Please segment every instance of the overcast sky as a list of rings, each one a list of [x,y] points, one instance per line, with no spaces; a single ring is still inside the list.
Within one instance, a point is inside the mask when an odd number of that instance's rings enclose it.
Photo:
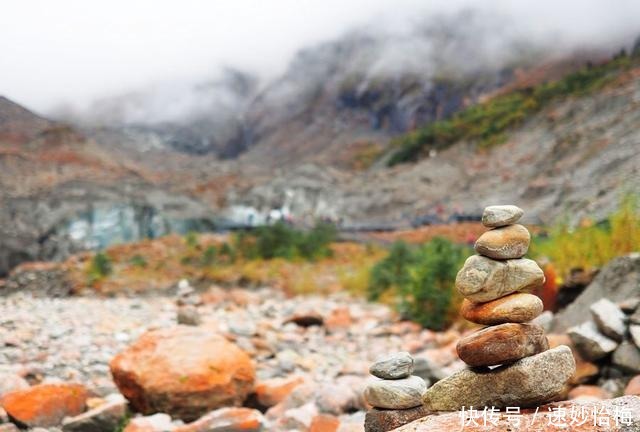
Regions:
[[[112,95],[168,80],[199,80],[211,75],[221,66],[228,65],[258,73],[262,76],[271,76],[281,71],[298,48],[337,37],[352,28],[367,25],[384,29],[400,29],[413,19],[433,13],[458,9],[472,4],[507,16],[532,38],[557,37],[558,42],[586,43],[597,40],[605,41],[630,34],[640,34],[640,1],[634,0],[538,0],[534,1],[480,0],[473,2],[466,0],[231,0],[115,0],[103,1],[71,0],[18,0],[3,2],[0,12],[0,93],[43,113],[61,103],[85,104],[97,97]]]

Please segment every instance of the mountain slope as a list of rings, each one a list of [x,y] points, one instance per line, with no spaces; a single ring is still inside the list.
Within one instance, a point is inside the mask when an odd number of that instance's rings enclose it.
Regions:
[[[317,213],[337,218],[353,224],[371,220],[402,221],[407,222],[416,216],[435,212],[437,207],[443,207],[447,213],[462,212],[478,213],[485,205],[503,202],[514,202],[528,209],[529,221],[548,222],[565,215],[574,221],[585,216],[600,218],[612,210],[623,192],[637,192],[640,187],[640,95],[640,67],[619,73],[606,87],[584,96],[561,98],[537,113],[524,119],[518,126],[508,132],[505,143],[488,148],[479,148],[477,142],[460,141],[415,163],[396,166],[391,168],[377,167],[364,172],[340,172],[311,164],[288,170],[267,183],[254,187],[240,202],[259,207],[279,206],[287,189],[294,194],[292,209],[296,214]]]
[[[42,118],[6,98],[0,98],[0,276],[21,262],[29,260],[61,258],[76,250],[85,248],[105,231],[120,223],[118,218],[123,219],[120,229],[111,229],[110,234],[116,240],[136,239],[143,236],[158,223],[210,217],[208,207],[184,194],[173,193],[156,180],[155,176],[134,161],[118,155],[88,139],[71,126]]]

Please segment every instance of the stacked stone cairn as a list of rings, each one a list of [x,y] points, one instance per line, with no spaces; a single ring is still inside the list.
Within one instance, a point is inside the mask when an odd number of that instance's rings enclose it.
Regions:
[[[364,394],[365,400],[374,408],[367,413],[364,429],[368,432],[381,432],[393,429],[428,414],[422,403],[422,398],[429,384],[423,378],[413,375],[414,369],[414,358],[407,352],[398,352],[378,359],[371,366],[369,370],[373,376],[366,387]]]
[[[567,383],[575,372],[575,362],[569,347],[562,345],[550,350],[543,328],[528,322],[541,314],[543,307],[541,299],[527,292],[544,284],[544,274],[536,262],[524,257],[530,244],[530,234],[524,226],[516,223],[524,213],[521,209],[512,205],[486,207],[481,222],[490,229],[480,236],[475,244],[476,255],[469,257],[457,275],[455,286],[464,297],[460,313],[468,321],[488,326],[460,339],[457,345],[457,354],[469,367],[437,382],[424,395],[424,405],[431,411],[460,410],[463,406],[476,408],[491,407],[534,406],[554,400],[564,392]]]

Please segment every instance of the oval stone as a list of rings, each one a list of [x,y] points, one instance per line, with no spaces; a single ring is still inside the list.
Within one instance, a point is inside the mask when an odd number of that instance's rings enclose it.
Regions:
[[[491,227],[499,227],[515,223],[520,219],[524,212],[522,209],[514,205],[496,205],[494,206],[489,206],[485,208],[482,217],[482,222],[484,226]]]
[[[462,304],[461,309],[461,315],[467,320],[475,323],[487,325],[493,325],[505,323],[522,323],[527,322],[535,318],[541,314],[543,310],[543,303],[541,299],[535,295],[526,293],[514,293],[489,302],[481,303],[474,303],[465,299]]]
[[[421,378],[417,376],[411,376],[407,378],[394,380],[372,379],[366,388],[364,394],[366,401],[371,405],[377,408],[394,409],[406,409],[415,407],[422,404],[422,397],[427,388],[425,381]]]
[[[466,260],[463,267],[456,276],[455,286],[461,294],[470,301],[478,303],[491,301],[517,291],[533,289],[542,286],[545,280],[544,273],[535,261],[526,258],[498,261],[479,255],[473,255]]]
[[[547,350],[549,346],[542,327],[532,324],[507,323],[486,328],[460,339],[456,347],[458,355],[466,364],[473,367],[498,365],[511,363],[518,360]]]
[[[452,411],[471,406],[478,408],[494,406],[498,408],[518,406],[538,406],[555,399],[561,394],[576,371],[575,359],[569,347],[562,345],[547,351],[489,371],[466,368],[434,384],[424,395],[424,406],[431,411]]]
[[[489,230],[482,234],[477,240],[474,247],[479,254],[495,259],[513,259],[520,258],[527,253],[530,242],[530,233],[523,225],[515,224]]]
[[[414,358],[407,352],[398,352],[378,359],[369,369],[370,373],[378,378],[392,380],[409,377],[413,373],[414,367]]]

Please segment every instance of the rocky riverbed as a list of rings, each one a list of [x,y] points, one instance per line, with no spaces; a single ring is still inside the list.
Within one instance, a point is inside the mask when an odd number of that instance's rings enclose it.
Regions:
[[[365,399],[365,389],[372,379],[369,367],[382,381],[413,374],[429,386],[466,368],[456,353],[456,343],[473,333],[474,329],[434,332],[400,319],[389,307],[342,294],[288,297],[279,289],[265,287],[252,289],[199,286],[196,290],[184,279],[167,291],[104,297],[86,290],[84,295],[43,292],[35,298],[30,290],[0,295],[0,432],[16,432],[18,427],[32,431],[97,432],[300,431],[329,432],[364,431],[367,411],[367,431],[384,431],[430,414],[424,405],[403,409],[373,408]],[[557,332],[549,316],[537,323],[549,330],[549,350],[540,355],[553,355],[560,345],[568,345],[576,362],[576,371],[560,398],[584,401],[603,400],[604,407],[614,397],[640,394],[640,379],[635,335],[640,307],[638,293],[639,255],[628,255],[607,265],[567,312],[557,315],[569,329]],[[596,356],[583,339],[598,341],[611,337],[612,353]],[[407,369],[407,353],[390,363],[399,370],[384,371],[386,363],[374,363],[381,357],[402,351],[409,353],[414,363]],[[416,430],[433,430],[429,423],[455,419],[453,413],[419,422]],[[463,316],[486,316],[488,311],[463,309]],[[611,301],[592,300],[593,292],[606,294]],[[592,331],[587,334],[576,330],[588,325]],[[499,309],[500,304],[490,310],[494,320]],[[625,294],[609,295],[606,289]]]
[[[55,383],[78,383],[87,387],[88,399],[100,404],[119,392],[110,373],[109,362],[148,330],[173,329],[179,324],[197,324],[199,329],[219,334],[245,351],[255,366],[255,390],[244,405],[259,409],[242,415],[255,415],[267,430],[308,430],[313,422],[328,421],[340,425],[340,430],[363,430],[364,416],[367,406],[362,397],[370,363],[380,355],[401,350],[417,353],[423,375],[446,373],[447,368],[458,369],[453,346],[459,335],[455,332],[435,333],[408,322],[401,322],[389,308],[344,296],[287,298],[280,292],[267,288],[253,290],[212,288],[196,293],[185,282],[174,296],[102,298],[95,297],[35,298],[22,293],[0,298],[0,373],[3,377],[0,394],[19,388]],[[181,420],[171,419],[168,424],[181,425]],[[161,382],[163,376],[153,378]]]

